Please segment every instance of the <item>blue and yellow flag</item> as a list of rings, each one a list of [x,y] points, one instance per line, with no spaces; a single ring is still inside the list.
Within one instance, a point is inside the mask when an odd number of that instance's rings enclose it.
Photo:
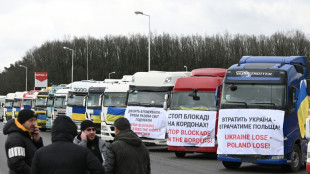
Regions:
[[[124,117],[125,111],[127,109],[123,108],[118,108],[108,107],[106,118],[106,121],[114,122],[116,120],[121,117]]]
[[[308,116],[309,106],[309,101],[308,97],[307,92],[305,81],[304,79],[301,83],[298,99],[297,105],[298,111],[298,119],[301,136],[303,139],[305,135],[305,126],[306,120]]]

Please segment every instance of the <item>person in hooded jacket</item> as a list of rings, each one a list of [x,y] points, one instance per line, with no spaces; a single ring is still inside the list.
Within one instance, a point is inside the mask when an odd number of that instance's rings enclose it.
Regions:
[[[52,128],[52,144],[41,148],[36,152],[34,156],[33,161],[31,168],[31,174],[89,174],[104,174],[105,172],[103,167],[97,158],[93,154],[90,150],[81,146],[74,144],[73,141],[74,138],[77,134],[77,127],[70,117],[64,116],[58,116],[54,121]]]
[[[96,134],[95,124],[90,120],[85,120],[81,122],[81,133],[80,133],[74,138],[73,143],[77,144],[81,146],[89,149],[99,160],[102,164],[103,166],[105,162],[106,146],[106,144],[104,140],[103,140],[99,137]]]
[[[22,109],[19,113],[18,117],[14,119],[9,120],[5,126],[4,125],[3,131],[4,135],[8,135],[5,144],[5,149],[7,158],[7,162],[9,169],[9,174],[29,174],[32,161],[34,155],[37,149],[43,146],[43,142],[40,136],[39,130],[36,126],[36,118],[35,114],[32,110],[26,109]]]
[[[141,140],[131,129],[130,123],[127,118],[122,117],[118,119],[114,122],[115,130],[116,135],[114,141],[107,148],[106,161],[104,166],[107,174],[150,174],[151,172],[149,153],[146,147]]]

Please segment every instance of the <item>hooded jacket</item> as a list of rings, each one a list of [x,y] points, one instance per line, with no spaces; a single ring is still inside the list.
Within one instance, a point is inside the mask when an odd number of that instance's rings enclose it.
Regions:
[[[54,173],[62,174],[84,174],[88,172],[92,174],[104,174],[104,169],[97,158],[88,149],[75,144],[72,142],[74,138],[77,134],[77,128],[73,121],[69,117],[65,116],[60,116],[55,119],[52,129],[52,144],[44,147],[38,150],[35,154],[31,168],[31,174],[56,174]]]
[[[94,141],[98,143],[98,145],[100,153],[101,156],[103,161],[102,164],[103,166],[105,162],[106,150],[107,149],[104,139],[103,141],[100,137],[99,138],[96,134],[95,137]],[[73,143],[76,144],[77,144],[83,147],[87,148],[87,145],[88,141],[84,140],[81,139],[81,133],[80,133],[74,138]]]
[[[150,162],[149,153],[147,149],[139,137],[131,130],[121,130],[116,136],[113,143],[108,146],[107,151],[106,159],[105,168],[107,174],[149,174],[151,171],[150,166]]]
[[[37,149],[43,146],[43,142],[41,137],[39,141],[40,142],[35,142],[32,138],[31,133],[20,124],[17,119],[12,119],[8,121],[6,125],[4,126],[3,131],[4,135],[8,135],[5,144],[5,148],[6,154],[8,161],[7,160],[8,166],[10,171],[8,172],[11,174],[28,174],[30,173],[30,169],[33,157]]]

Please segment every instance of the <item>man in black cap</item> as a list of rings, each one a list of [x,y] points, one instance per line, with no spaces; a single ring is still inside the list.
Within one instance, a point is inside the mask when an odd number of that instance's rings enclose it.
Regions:
[[[8,161],[7,163],[11,174],[30,174],[30,169],[32,162],[33,157],[37,149],[43,146],[43,142],[40,136],[39,130],[36,126],[36,117],[35,113],[31,110],[27,109],[22,109],[19,113],[18,117],[14,119],[9,120],[5,126],[4,125],[3,131],[4,135],[8,135],[6,140],[5,145],[6,154]]]
[[[151,172],[150,163],[149,153],[147,149],[141,140],[131,129],[130,123],[129,123],[128,119],[122,117],[118,119],[114,122],[115,130],[116,135],[113,143],[108,146],[107,150],[106,161],[105,165],[106,173],[111,174],[148,174]]]
[[[77,127],[70,117],[64,116],[58,116],[54,121],[52,128],[52,144],[46,146],[41,148],[36,152],[34,156],[33,161],[31,168],[31,174],[53,174],[57,173],[62,174],[104,174],[104,168],[99,161],[93,154],[93,153],[86,148],[77,145],[72,142],[74,138],[77,134]]]
[[[95,124],[92,121],[88,120],[84,120],[81,124],[81,133],[80,133],[75,137],[73,141],[74,143],[87,148],[97,157],[102,164],[103,166],[105,162],[106,147],[106,144],[104,140],[103,140],[99,137],[96,134]]]

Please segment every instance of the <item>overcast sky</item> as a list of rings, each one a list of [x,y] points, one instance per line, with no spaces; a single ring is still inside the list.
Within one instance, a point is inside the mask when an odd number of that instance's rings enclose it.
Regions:
[[[270,35],[278,31],[300,30],[309,36],[310,23],[309,19],[310,15],[310,0],[0,0],[0,70],[13,64],[17,61],[22,59],[26,52],[35,47],[40,47],[45,41],[62,40],[65,38],[82,37],[91,36],[97,38],[102,38],[106,35],[127,35],[139,33],[144,34],[148,34],[148,16],[135,15],[133,11],[141,11],[151,16],[151,31],[158,34],[166,33],[180,35],[190,35],[194,34],[205,35],[222,34],[226,32],[233,33],[261,35],[260,34]]]

